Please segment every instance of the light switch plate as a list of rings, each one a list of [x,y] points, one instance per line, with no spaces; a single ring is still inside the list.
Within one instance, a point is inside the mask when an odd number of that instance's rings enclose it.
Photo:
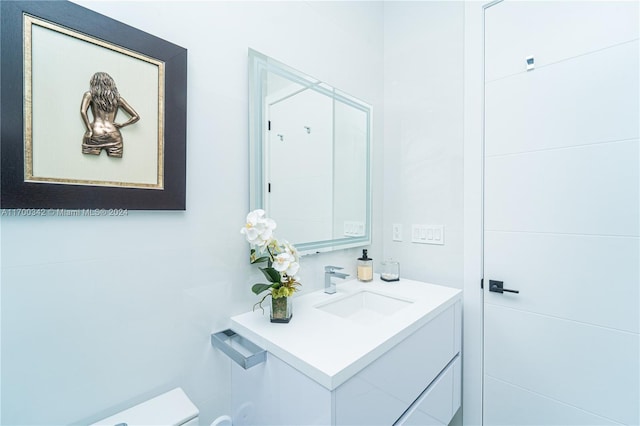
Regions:
[[[393,241],[403,241],[403,237],[402,235],[403,231],[402,228],[402,224],[393,224],[392,227],[393,227],[392,236]]]
[[[434,225],[416,224],[412,224],[411,241],[414,243],[425,244],[444,245],[444,225]]]
[[[365,235],[365,226],[364,222],[356,221],[344,221],[344,231],[343,236],[348,237],[359,237]]]

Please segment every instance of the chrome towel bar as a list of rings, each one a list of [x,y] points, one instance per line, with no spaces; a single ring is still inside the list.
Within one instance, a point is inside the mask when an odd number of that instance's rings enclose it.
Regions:
[[[211,335],[211,340],[212,346],[217,348],[222,351],[243,368],[247,369],[266,361],[266,351],[249,340],[229,329],[218,332]]]

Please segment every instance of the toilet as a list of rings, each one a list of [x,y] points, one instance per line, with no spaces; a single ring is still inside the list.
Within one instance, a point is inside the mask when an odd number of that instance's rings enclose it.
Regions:
[[[199,411],[187,396],[181,388],[177,388],[97,422],[92,426],[140,426],[144,425],[165,426],[194,426],[198,425],[198,421]]]

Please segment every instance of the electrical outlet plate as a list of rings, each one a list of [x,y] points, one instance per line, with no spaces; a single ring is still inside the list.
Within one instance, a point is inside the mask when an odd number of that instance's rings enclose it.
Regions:
[[[414,243],[425,244],[444,245],[444,225],[433,225],[417,224],[413,224],[412,227],[411,241]]]

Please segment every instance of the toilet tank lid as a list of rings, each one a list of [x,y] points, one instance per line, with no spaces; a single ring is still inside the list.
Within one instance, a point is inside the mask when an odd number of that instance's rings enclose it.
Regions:
[[[142,425],[156,425],[179,426],[197,417],[199,413],[197,408],[186,395],[181,388],[176,388],[170,391],[97,422],[92,426],[112,426],[124,423],[129,426]]]

